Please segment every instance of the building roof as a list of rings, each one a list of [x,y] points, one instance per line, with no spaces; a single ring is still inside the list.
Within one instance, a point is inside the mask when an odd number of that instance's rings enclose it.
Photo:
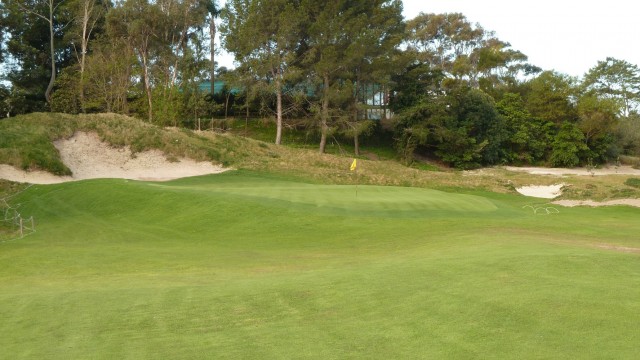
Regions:
[[[222,80],[215,80],[214,87],[214,94],[221,94],[226,85],[226,83]],[[198,87],[201,92],[206,93],[210,93],[211,86],[211,82],[209,81],[204,81],[200,83],[199,83]],[[233,94],[237,94],[241,92],[241,89],[237,88],[231,88],[230,91]]]

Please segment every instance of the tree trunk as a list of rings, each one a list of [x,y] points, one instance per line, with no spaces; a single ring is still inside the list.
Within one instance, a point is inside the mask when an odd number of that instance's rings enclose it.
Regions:
[[[355,100],[354,107],[354,115],[353,113],[354,119],[353,118],[354,123],[354,152],[356,156],[360,156],[359,147],[359,138],[358,119],[357,98],[353,100]]]
[[[355,156],[359,156],[360,155],[359,146],[359,134],[356,132],[354,135],[354,152]]]
[[[275,144],[278,145],[281,145],[282,133],[282,85],[279,73],[276,78],[276,91],[277,101],[276,118],[277,128]]]
[[[225,120],[227,119],[228,115],[228,109],[229,101],[231,94],[229,91],[226,96],[225,103]]]
[[[143,65],[143,75],[144,79],[143,80],[148,102],[148,118],[149,122],[153,122],[153,115],[152,96],[150,83],[148,67],[147,54],[141,54]]]
[[[129,79],[131,78],[132,66],[126,66],[126,73],[121,82],[121,89],[120,93],[122,105],[122,112],[127,115],[129,114],[129,110],[127,93],[129,85]],[[127,54],[131,54],[131,49],[127,49]]]
[[[328,129],[329,107],[329,75],[325,73],[323,76],[323,81],[324,85],[323,92],[322,104],[321,115],[321,138],[319,151],[322,155],[325,151],[327,141]]]
[[[86,0],[83,2],[82,25],[81,54],[80,61],[80,72],[79,95],[79,99],[82,113],[86,113],[85,98],[85,86],[84,77],[86,66],[86,56],[88,49],[88,44],[95,21],[94,21],[90,28],[89,26],[95,3],[91,0]]]
[[[211,83],[210,85],[211,95],[214,96],[215,86],[215,38],[216,30],[215,17],[212,12],[209,26],[210,36],[210,55],[211,59],[210,78]]]
[[[360,81],[359,76],[356,81],[356,90],[353,97],[353,117],[354,143],[354,152],[357,157],[359,154],[359,131],[358,124],[359,120],[358,103],[360,95]]]
[[[85,62],[84,55],[83,56],[81,66],[80,74],[79,93],[79,98],[81,110],[82,113],[86,113],[85,100],[85,94],[84,73],[84,60]]]
[[[51,67],[51,74],[50,81],[47,88],[45,92],[45,98],[48,104],[51,104],[51,93],[55,82],[56,76],[55,53],[54,40],[53,17],[54,8],[53,7],[53,0],[49,0],[49,19],[50,45]]]

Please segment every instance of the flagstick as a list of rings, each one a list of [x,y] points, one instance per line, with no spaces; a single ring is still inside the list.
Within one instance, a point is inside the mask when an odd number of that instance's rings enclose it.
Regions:
[[[356,198],[358,195],[358,187],[359,179],[357,169],[357,161],[355,157],[350,167],[350,170],[354,172],[356,177],[356,188],[355,186],[356,192]]]
[[[358,197],[358,179],[359,181],[358,176],[358,169],[355,169],[356,175],[356,197]]]

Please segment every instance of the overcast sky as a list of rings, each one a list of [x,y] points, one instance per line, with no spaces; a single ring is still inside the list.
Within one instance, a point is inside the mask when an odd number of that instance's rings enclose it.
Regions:
[[[573,76],[581,76],[600,61],[610,56],[640,66],[640,29],[638,25],[640,14],[640,3],[630,0],[585,1],[553,0],[538,0],[534,2],[493,0],[404,0],[404,15],[408,20],[421,12],[430,13],[461,12],[473,23],[479,23],[485,29],[495,31],[498,38],[511,44],[513,48],[529,56],[529,62],[546,70],[555,70]]]
[[[511,44],[513,48],[522,52],[528,56],[531,63],[547,70],[555,70],[573,76],[581,76],[600,61],[609,56],[640,66],[640,3],[633,0],[582,1],[560,0],[538,0],[534,2],[495,0],[404,0],[404,16],[408,19],[413,18],[421,12],[430,13],[461,12],[473,23],[478,23],[488,30],[495,31],[498,38]],[[221,66],[233,67],[232,57],[222,55],[218,60]]]

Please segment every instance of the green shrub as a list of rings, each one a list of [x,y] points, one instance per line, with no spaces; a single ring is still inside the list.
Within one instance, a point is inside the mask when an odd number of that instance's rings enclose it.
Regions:
[[[640,178],[630,178],[625,181],[625,185],[632,186],[630,187],[640,188]]]
[[[583,143],[584,136],[580,130],[573,124],[565,121],[562,125],[554,140],[550,160],[552,165],[556,167],[574,167],[579,165],[580,161],[580,153],[588,150],[587,146]]]

